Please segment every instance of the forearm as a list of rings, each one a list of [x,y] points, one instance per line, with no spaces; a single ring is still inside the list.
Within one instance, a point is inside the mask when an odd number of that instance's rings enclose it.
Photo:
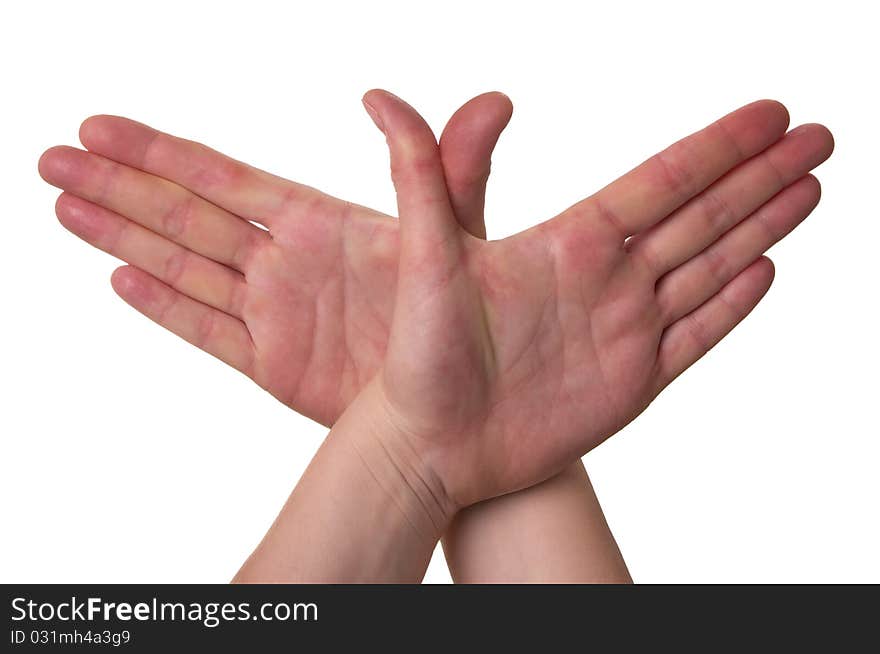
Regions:
[[[266,536],[235,577],[234,582],[347,582],[399,583],[420,581],[447,520],[445,508],[438,505],[417,478],[417,465],[383,433],[387,426],[368,389],[358,397],[336,424],[308,467]]]
[[[459,583],[538,582],[629,583],[631,578],[582,464],[577,462],[558,475],[538,485],[474,505],[458,513],[443,538],[443,547],[453,579]]]

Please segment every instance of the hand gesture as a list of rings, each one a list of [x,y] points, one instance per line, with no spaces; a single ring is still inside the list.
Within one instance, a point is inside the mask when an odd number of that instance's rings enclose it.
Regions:
[[[55,206],[62,225],[91,244],[131,264],[113,273],[112,286],[130,305],[173,332],[243,372],[291,408],[327,425],[332,424],[358,391],[374,375],[384,354],[397,277],[398,223],[390,217],[234,161],[202,145],[165,134],[128,119],[98,115],[83,122],[79,135],[88,152],[64,146],[49,149],[40,159],[39,172],[48,182],[65,190]],[[483,207],[491,153],[513,110],[508,98],[501,93],[487,93],[470,100],[451,117],[441,140],[441,157],[462,228],[484,238]]]
[[[806,173],[829,156],[834,145],[829,131],[820,125],[806,125],[785,134],[789,118],[783,105],[767,100],[748,105],[658,154],[591,197],[532,229],[499,241],[478,240],[461,228],[446,182],[440,152],[430,128],[410,106],[387,92],[373,91],[364,96],[367,109],[387,138],[400,218],[400,259],[396,299],[387,352],[375,384],[394,429],[394,450],[409,452],[408,463],[421,468],[425,484],[455,508],[531,485],[552,475],[631,421],[668,384],[710,349],[756,305],[772,283],[773,265],[761,254],[805,217],[819,201],[819,184]]]

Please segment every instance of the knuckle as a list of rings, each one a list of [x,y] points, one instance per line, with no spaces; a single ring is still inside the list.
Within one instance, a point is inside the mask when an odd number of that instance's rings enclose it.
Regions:
[[[688,332],[691,338],[696,345],[701,355],[705,354],[712,348],[712,341],[706,325],[700,318],[692,313],[687,319],[687,323]]]
[[[656,166],[663,184],[677,196],[691,195],[695,189],[695,178],[686,163],[687,157],[682,144],[676,144],[654,155]]]
[[[788,181],[786,176],[782,171],[782,170],[772,159],[769,153],[765,152],[761,157],[767,172],[766,175],[774,180],[778,191],[786,187]]]
[[[233,283],[230,286],[227,302],[228,311],[231,315],[240,316],[244,313],[244,310],[247,299],[247,286],[243,283]]]
[[[103,205],[107,204],[113,196],[114,190],[118,185],[122,167],[111,161],[105,161],[97,168],[95,178],[96,180],[93,197],[88,199],[93,199],[96,204]]]
[[[435,175],[441,170],[441,166],[440,161],[435,152],[428,154],[412,154],[392,158],[391,163],[391,174],[396,183],[410,183],[425,179]]]
[[[765,242],[774,243],[783,238],[784,232],[777,227],[768,212],[764,210],[760,210],[753,215],[754,220],[764,235]]]
[[[173,204],[171,208],[164,215],[162,221],[162,226],[165,233],[169,236],[173,238],[182,236],[186,231],[191,220],[194,209],[196,197],[191,195]]]
[[[709,233],[713,235],[723,233],[730,226],[734,224],[736,220],[736,216],[730,204],[722,195],[715,191],[709,189],[700,196],[700,202],[701,212]]]
[[[161,294],[165,297],[160,301],[156,316],[157,314],[157,323],[164,324],[170,323],[171,315],[181,295],[164,288],[165,292]]]
[[[261,234],[251,234],[241,240],[232,252],[231,259],[234,266],[239,270],[246,273],[251,266],[251,263],[256,257],[266,240],[261,238]]]
[[[716,285],[722,286],[728,282],[730,277],[730,264],[729,260],[719,249],[710,247],[703,253],[704,259],[704,265],[707,272]]]
[[[657,278],[664,273],[668,266],[659,255],[650,247],[646,241],[634,238],[624,246],[636,260],[640,262],[644,268]]]
[[[233,188],[238,187],[247,173],[246,166],[239,162],[224,156],[220,155],[210,148],[200,143],[191,142],[197,164],[192,173],[192,184],[198,188]]]
[[[732,154],[732,158],[737,161],[741,161],[747,159],[746,154],[739,142],[723,119],[714,123],[715,128],[719,136],[719,140],[726,145]]]
[[[305,204],[308,196],[299,189],[296,185],[290,183],[280,195],[279,201],[275,207],[271,212],[269,217],[278,218],[282,218],[288,215],[294,215],[298,208]]]
[[[202,347],[210,341],[214,332],[216,327],[215,312],[210,310],[205,310],[199,318],[196,328],[195,337],[197,346]]]
[[[164,264],[163,279],[167,284],[176,285],[182,276],[187,264],[189,257],[188,250],[181,248],[168,256]]]

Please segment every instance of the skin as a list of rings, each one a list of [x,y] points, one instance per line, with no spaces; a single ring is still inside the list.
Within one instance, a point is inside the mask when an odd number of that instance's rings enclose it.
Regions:
[[[788,124],[788,112],[776,102],[759,102],[734,112],[657,156],[559,216],[509,238],[490,242],[474,238],[458,225],[445,183],[439,150],[429,127],[413,108],[392,94],[377,90],[365,95],[365,105],[388,141],[400,220],[400,271],[391,329],[383,366],[372,383],[392,422],[387,449],[401,453],[430,493],[431,514],[449,516],[465,506],[535,484],[555,474],[631,421],[672,381],[742,320],[769,289],[775,269],[761,254],[802,219],[819,201],[819,184],[806,173],[830,156],[834,142],[826,127],[806,124],[783,137]]]
[[[808,200],[811,195],[818,200],[818,187],[810,177],[790,187],[798,190],[788,190],[784,199],[774,198],[773,202],[745,220],[741,220],[753,211],[749,208],[741,205],[732,210],[725,212],[728,219],[726,224],[727,228],[739,220],[745,225],[749,225],[752,227],[733,230],[733,236],[726,236],[719,241],[712,252],[703,253],[703,256],[691,256],[691,260],[698,262],[689,266],[680,265],[676,268],[671,268],[661,274],[657,272],[663,268],[654,269],[657,292],[655,296],[660,297],[662,289],[671,287],[676,291],[676,295],[680,295],[677,289],[682,289],[690,294],[692,303],[695,295],[706,294],[705,285],[698,277],[703,276],[709,268],[704,264],[700,270],[700,263],[709,260],[714,262],[711,270],[717,273],[713,279],[715,281],[723,280],[725,276],[733,278],[735,274],[746,266],[741,263],[742,255],[755,250],[763,242],[763,248],[757,250],[758,254],[765,249],[773,240],[787,232],[809,212],[810,207],[805,209],[805,206],[810,204]],[[647,164],[629,176],[620,180],[609,188],[616,188],[618,192],[607,194],[608,189],[604,189],[596,196],[574,207],[562,215],[572,214],[577,215],[583,213],[584,205],[601,205],[597,208],[593,206],[593,215],[602,215],[606,223],[609,216],[616,219],[618,215],[629,214],[623,210],[631,208],[641,200],[654,200],[655,210],[668,210],[664,217],[668,218],[659,224],[667,224],[673,221],[668,219],[673,211],[696,193],[705,190],[705,184],[713,182],[722,174],[731,167],[730,161],[732,157],[722,158],[714,155],[718,153],[708,152],[703,143],[699,146],[674,146],[671,150],[652,161],[653,165]],[[759,151],[751,152],[746,146],[750,144],[753,148],[757,148],[755,141],[759,142],[762,150],[778,139],[785,128],[784,124],[780,129],[778,125],[780,121],[769,120],[770,107],[775,107],[775,112],[784,116],[783,122],[787,124],[787,116],[781,107],[773,103],[762,103],[767,111],[754,117],[750,120],[742,119],[738,121],[728,119],[722,128],[714,128],[716,145],[719,139],[729,131],[734,135],[731,140],[736,141],[737,136],[750,142],[744,143],[739,143],[736,154],[740,159],[734,158],[734,163],[739,163],[743,158]],[[410,416],[404,421],[406,428],[399,433],[409,434],[404,438],[399,439],[396,448],[402,450],[394,456],[413,457],[412,461],[418,461],[421,465],[412,467],[412,469],[422,471],[417,476],[423,480],[429,480],[430,484],[436,484],[439,477],[437,469],[429,465],[424,467],[421,462],[427,459],[433,459],[432,463],[436,463],[444,457],[434,457],[440,450],[434,447],[422,448],[420,439],[424,440],[420,435],[416,436],[416,430],[411,430],[409,420],[416,418],[415,422],[419,423],[418,412],[411,414],[400,410],[399,397],[396,403],[388,400],[384,381],[380,389],[383,393],[372,393],[377,396],[376,403],[392,410],[389,414],[396,417],[389,424],[398,425],[402,416]],[[803,174],[800,170],[805,171],[817,164],[810,162],[817,158],[822,159],[828,154],[822,154],[823,148],[830,154],[830,135],[822,128],[814,126],[807,129],[808,135],[806,139],[800,139],[803,146],[793,152],[783,151],[782,154],[777,153],[765,158],[774,159],[773,164],[779,171],[777,175],[777,182],[782,186],[786,186]],[[754,288],[758,288],[762,285],[753,279],[751,284],[742,281],[730,286],[737,286],[732,291],[729,287],[725,292],[723,299],[728,303],[723,305],[730,310],[709,312],[704,307],[717,307],[720,302],[714,301],[700,307],[699,316],[690,316],[688,320],[695,325],[708,325],[708,327],[724,327],[728,330],[731,326],[730,319],[738,308],[747,307],[752,302],[757,300],[752,292]],[[227,332],[219,330],[216,326],[217,321],[213,318],[207,319],[203,313],[195,315],[200,319],[193,323],[192,321],[188,324],[197,324],[203,326],[198,331],[198,337],[205,346],[217,346],[214,352],[233,352],[232,348],[220,346],[229,345],[231,339],[215,338],[218,334],[222,336]],[[221,237],[228,231],[224,228],[202,233],[209,242],[208,253],[214,261],[223,261],[224,257],[230,259],[234,262],[248,261],[249,257],[239,258],[242,250],[225,248]],[[776,191],[771,192],[767,189],[773,185],[765,184],[763,188],[758,184],[757,193],[753,192],[753,185],[762,181],[766,182],[769,176],[765,174],[761,176],[756,174],[749,177],[744,185],[745,194],[741,190],[737,198],[757,202],[756,207],[765,201],[762,196],[772,197]],[[632,230],[632,234],[639,232],[634,238],[626,242],[625,250],[629,253],[641,252],[641,256],[645,261],[649,260],[651,251],[646,245],[644,250],[640,250],[640,243],[649,243],[653,242],[644,235],[653,231],[648,229]],[[578,249],[577,243],[581,242],[589,245],[594,242],[602,243],[602,238],[585,237],[581,230],[572,229],[570,237],[559,241],[564,244],[560,251],[576,254]],[[228,188],[228,183],[232,178],[220,174],[216,176],[209,175],[202,177],[196,173],[194,176],[196,184],[208,180]],[[677,203],[674,207],[670,206],[669,198],[661,195],[652,198],[650,193],[645,190],[652,191],[651,187],[658,187],[667,185],[672,192],[670,193]],[[420,175],[426,172],[435,174],[437,170],[431,170],[436,164],[429,162],[417,162],[416,169]],[[469,425],[465,432],[474,433],[471,425],[478,422],[474,422],[472,410],[466,406],[465,419],[460,425]],[[745,274],[756,267],[760,270],[760,265],[769,270],[767,264],[760,261],[748,268],[746,272],[737,276],[736,280],[753,278],[756,273]],[[161,317],[166,323],[177,324],[172,320],[178,313],[176,309],[172,311],[167,309],[161,312]],[[438,241],[434,241],[435,245],[439,243],[445,245],[441,250],[444,257],[448,257],[447,244],[455,242],[455,239],[444,236]],[[190,226],[193,220],[177,221],[173,218],[175,212],[167,208],[163,215],[172,217],[168,224],[175,226],[178,221]],[[706,338],[698,349],[706,349],[713,344],[713,331],[705,331]],[[473,334],[468,334],[466,339],[462,339],[469,348],[474,341],[479,342],[482,337],[477,329],[477,338],[473,338]],[[682,347],[681,361],[687,361],[695,349]],[[682,237],[678,240],[684,242],[688,240],[693,241],[693,230],[687,229],[680,233],[686,233],[687,238]],[[179,230],[173,233],[180,240],[186,241],[186,230]],[[461,275],[448,275],[444,273],[439,278],[455,279],[457,284]],[[166,306],[177,307],[185,304],[177,298]],[[491,368],[485,361],[473,370],[487,370]],[[422,260],[422,265],[427,268],[430,263],[433,267],[437,262],[430,262],[427,257]],[[185,216],[202,213],[200,206],[194,211],[185,212]],[[450,483],[441,479],[440,490],[446,490]],[[676,330],[664,329],[662,333],[665,341],[670,331],[674,334]],[[411,449],[399,445],[407,442],[411,445],[415,444],[419,446]],[[447,495],[444,502],[439,502],[438,505],[448,504],[453,495]],[[392,146],[392,161],[401,160],[400,155],[394,156],[395,150]],[[252,212],[246,212],[242,214],[246,217],[254,217],[260,214]],[[703,167],[695,174],[691,169],[694,164]],[[440,204],[440,195],[429,198],[429,204],[435,200]],[[448,260],[443,263],[447,272],[451,271],[454,267],[450,267]],[[419,192],[423,192],[432,187],[429,185],[422,187],[420,181]],[[481,300],[475,304],[482,306],[484,304],[482,291],[478,294]],[[456,204],[447,194],[446,202],[451,205]],[[152,296],[147,293],[142,297],[155,300],[157,296]],[[401,266],[404,267],[404,260],[411,257],[401,256]],[[727,163],[727,167],[722,170],[719,168],[720,163]],[[112,195],[112,190],[109,194],[105,191],[110,186],[105,186],[104,197]],[[469,326],[470,320],[464,320],[459,324]],[[463,348],[461,344],[457,344],[450,351]],[[727,192],[723,193],[717,193],[717,197],[726,197]],[[415,258],[416,263],[415,270],[419,271],[418,257]],[[686,342],[694,339],[683,337],[679,340]],[[395,174],[395,181],[399,183],[400,173]],[[465,259],[479,260],[479,256],[472,256]],[[565,246],[566,243],[575,243],[570,249]],[[763,128],[764,133],[756,136],[751,133],[760,132]],[[707,206],[711,204],[710,200],[706,200],[702,203]],[[431,140],[432,146],[437,147],[432,135]],[[595,199],[604,192],[607,197]],[[189,234],[198,233],[198,230],[189,230]],[[427,412],[437,411],[436,405]],[[687,151],[688,156],[682,158],[683,151]],[[769,279],[766,275],[765,284],[769,284]],[[443,285],[434,284],[434,288],[439,288]],[[389,125],[388,118],[385,115],[385,123]],[[442,369],[445,363],[441,361],[439,365]],[[542,262],[545,270],[547,259]],[[143,198],[148,204],[151,198]],[[442,405],[446,398],[439,398],[443,400],[438,404]],[[374,99],[373,104],[382,104]],[[767,231],[764,225],[773,228]],[[537,334],[539,332],[533,327],[532,331]],[[392,167],[399,171],[401,166]],[[768,123],[774,129],[767,129]],[[684,158],[689,161],[683,162],[679,160]],[[722,203],[714,202],[718,206],[722,206]],[[755,227],[756,223],[760,225],[760,229]],[[188,256],[188,260],[192,262],[193,258]],[[499,279],[504,280],[504,276],[500,275]],[[249,251],[249,247],[245,247],[244,251]],[[443,494],[437,495],[443,500]],[[674,237],[676,230],[671,230]],[[505,257],[498,257],[499,262]],[[767,135],[768,130],[774,134]],[[418,144],[417,140],[409,142]],[[214,223],[213,227],[217,228],[218,224]],[[725,222],[719,221],[723,227]],[[597,251],[601,252],[601,244]],[[424,279],[420,279],[420,283],[424,283]],[[433,488],[431,496],[437,488]],[[615,208],[609,209],[609,204]],[[473,360],[470,365],[476,365]],[[480,403],[474,402],[475,407]],[[492,479],[493,484],[498,480]],[[463,259],[456,259],[459,263]],[[445,288],[443,295],[447,295]],[[641,204],[650,204],[645,201]],[[576,221],[569,220],[570,224]],[[426,245],[423,240],[422,247]],[[438,365],[435,360],[434,367]],[[457,250],[459,246],[452,248]],[[622,296],[626,298],[626,292]],[[536,341],[537,344],[544,341]],[[365,391],[365,395],[371,395]],[[505,456],[508,454],[502,450]],[[411,133],[407,138],[412,137]],[[481,493],[477,492],[476,497]],[[807,141],[806,145],[802,141]],[[216,180],[221,180],[222,184]],[[662,179],[662,183],[657,181]],[[524,250],[527,254],[529,250]],[[490,290],[493,285],[489,285]],[[485,350],[481,353],[485,355]],[[490,483],[489,488],[493,488]],[[652,169],[653,173],[649,174]]]
[[[582,464],[578,462],[557,475],[528,489],[482,502],[457,513],[443,535],[443,546],[447,561],[455,580],[473,583],[631,583],[631,578]]]
[[[803,127],[780,139],[789,119],[781,104],[762,102],[737,111],[639,167],[575,209],[507,240],[487,242],[472,237],[455,221],[436,141],[421,117],[401,99],[377,89],[365,95],[365,106],[388,140],[400,219],[399,284],[383,366],[341,417],[259,547],[240,571],[238,580],[306,578],[318,574],[337,579],[353,574],[396,581],[420,579],[434,544],[461,507],[547,478],[573,457],[589,450],[641,411],[660,390],[729,332],[759,301],[772,282],[773,266],[760,253],[797,223],[818,202],[818,184],[805,173],[832,153],[831,135],[821,126]]]
[[[201,145],[161,133],[140,123],[112,116],[96,116],[84,121],[79,134],[87,152],[60,145],[42,155],[38,169],[46,180],[64,190],[55,207],[62,225],[89,243],[132,264],[113,273],[113,288],[131,305],[166,328],[245,372],[287,405],[330,426],[370,374],[374,373],[385,346],[397,275],[398,227],[391,217],[249,167]],[[580,461],[555,479],[495,502],[489,501],[464,511],[444,536],[444,549],[455,581],[629,581],[629,575]],[[460,225],[479,238],[486,238],[483,212],[491,152],[513,109],[507,96],[489,92],[470,100],[451,117],[439,142],[450,198]],[[547,544],[576,537],[568,557],[556,549],[553,569],[547,568]],[[270,225],[268,234],[243,221],[250,219]],[[508,543],[504,550],[485,551],[494,539]],[[532,530],[522,532],[525,514]]]
[[[442,516],[428,516],[421,493],[412,490],[420,487],[413,469],[399,465],[403,460],[380,445],[389,433],[389,423],[373,391],[374,386],[368,385],[356,398],[335,424],[305,471],[267,534],[233,579],[235,583],[283,582],[310,583],[407,583],[421,581],[440,535],[448,525],[441,522]]]
[[[135,308],[182,337],[245,373],[285,404],[325,425],[331,425],[376,371],[384,354],[397,277],[398,226],[391,217],[247,166],[204,147],[123,118],[98,115],[83,122],[79,135],[88,152],[64,146],[49,149],[40,159],[39,170],[45,180],[64,190],[56,204],[56,214],[67,229],[99,248],[134,265],[117,269],[112,278],[114,289]],[[482,205],[491,151],[510,114],[509,100],[499,93],[476,97],[450,120],[446,159],[460,190],[454,195],[462,210],[462,222],[484,237]],[[247,222],[260,222],[268,231]]]

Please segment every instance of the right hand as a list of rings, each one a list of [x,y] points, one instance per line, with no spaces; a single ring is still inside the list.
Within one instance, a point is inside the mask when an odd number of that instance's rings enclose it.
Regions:
[[[124,118],[97,115],[83,122],[79,135],[88,152],[61,145],[50,149],[40,157],[39,172],[47,182],[64,190],[55,207],[60,223],[85,241],[131,264],[114,271],[111,284],[122,298],[147,317],[241,371],[293,409],[328,426],[334,422],[365,383],[373,377],[385,351],[396,288],[398,253],[398,222],[390,217],[245,165],[197,143],[177,138]],[[501,93],[487,93],[470,100],[451,117],[441,140],[444,171],[462,228],[484,239],[483,207],[492,151],[512,112],[510,100]],[[265,224],[266,232],[248,221]]]

